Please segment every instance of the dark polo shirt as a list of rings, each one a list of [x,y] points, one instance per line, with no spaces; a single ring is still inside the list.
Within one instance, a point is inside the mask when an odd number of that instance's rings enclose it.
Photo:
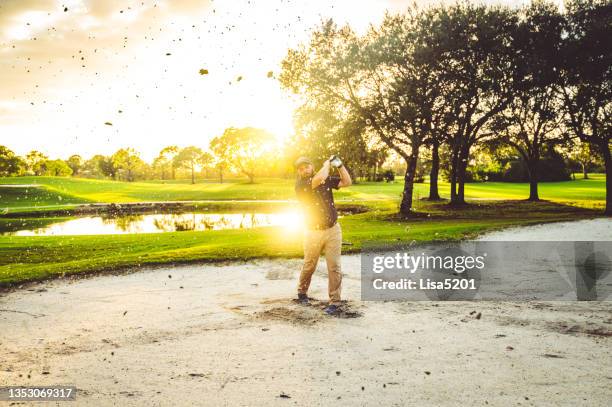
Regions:
[[[338,217],[333,198],[332,188],[339,189],[340,178],[336,176],[329,176],[323,183],[314,189],[312,189],[312,177],[304,178],[298,177],[295,187],[296,194],[299,201],[304,205],[306,214],[306,224],[309,229],[326,229],[335,225]]]

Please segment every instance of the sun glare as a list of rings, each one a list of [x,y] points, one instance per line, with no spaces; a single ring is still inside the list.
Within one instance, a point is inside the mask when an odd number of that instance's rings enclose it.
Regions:
[[[296,233],[302,231],[304,227],[304,220],[303,213],[299,210],[293,210],[285,212],[279,214],[279,224],[282,225],[285,230]]]

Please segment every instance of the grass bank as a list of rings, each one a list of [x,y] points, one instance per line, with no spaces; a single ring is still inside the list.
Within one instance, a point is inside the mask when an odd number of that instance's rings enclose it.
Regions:
[[[16,236],[0,237],[0,287],[10,287],[24,282],[40,280],[61,276],[105,271],[150,265],[282,257],[298,257],[302,254],[300,233],[283,228],[270,227],[241,230],[232,230],[126,235],[22,237]],[[380,206],[368,212],[344,217],[340,220],[344,233],[344,241],[351,244],[343,248],[345,253],[358,252],[365,242],[374,242],[378,243],[419,240],[452,240],[469,238],[483,232],[511,226],[596,217],[600,212],[591,209],[553,202],[532,203],[524,201],[485,201],[473,204],[461,210],[453,209],[443,202],[434,203],[421,201],[417,219],[402,220],[395,217],[395,210]]]

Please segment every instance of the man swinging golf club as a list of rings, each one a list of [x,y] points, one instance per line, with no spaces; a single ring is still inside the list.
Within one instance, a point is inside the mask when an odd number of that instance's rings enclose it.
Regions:
[[[325,308],[325,312],[331,315],[337,313],[341,298],[341,284],[342,280],[341,265],[342,232],[339,224],[333,197],[332,188],[337,189],[350,186],[352,181],[350,176],[339,157],[333,156],[325,161],[321,169],[315,174],[312,161],[305,157],[300,157],[295,163],[298,175],[295,187],[297,197],[305,209],[306,221],[306,228],[304,238],[304,262],[299,279],[298,288],[298,301],[302,304],[308,304],[307,292],[310,285],[312,276],[316,268],[321,252],[325,252],[328,274],[328,281],[329,305]],[[339,176],[330,176],[331,167],[337,168]]]

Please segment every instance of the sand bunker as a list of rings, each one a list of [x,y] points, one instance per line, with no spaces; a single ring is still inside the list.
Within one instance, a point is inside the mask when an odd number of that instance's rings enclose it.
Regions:
[[[303,306],[292,301],[301,260],[262,260],[246,263],[148,269],[130,274],[65,281],[58,280],[0,296],[0,385],[28,385],[75,384],[78,388],[76,405],[287,405],[337,404],[342,405],[518,405],[607,405],[612,397],[612,338],[612,305],[608,302],[360,302],[359,256],[343,256],[345,316],[332,318],[323,313],[327,279],[323,261],[313,279],[311,306]],[[570,224],[588,228],[591,238],[607,238],[608,219]],[[569,225],[548,225],[555,237]],[[527,228],[517,232],[535,233]]]

